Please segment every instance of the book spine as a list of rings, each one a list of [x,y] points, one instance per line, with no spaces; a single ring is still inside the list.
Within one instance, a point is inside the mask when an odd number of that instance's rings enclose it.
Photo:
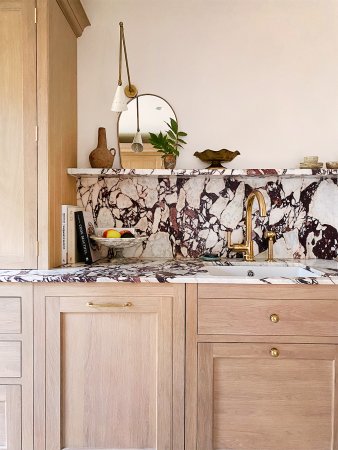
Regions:
[[[75,234],[74,215],[74,211],[71,209],[69,209],[68,214],[68,263],[73,264],[76,262],[76,243]]]
[[[68,262],[68,254],[67,256],[68,250],[68,244],[67,240],[68,234],[68,206],[66,205],[62,205],[62,210],[61,214],[62,222],[61,226],[62,234],[61,238],[62,246],[62,264],[67,264]]]
[[[75,219],[77,234],[77,242],[79,251],[83,258],[86,264],[92,264],[92,259],[89,241],[87,234],[83,213],[84,212],[80,211],[75,213]]]

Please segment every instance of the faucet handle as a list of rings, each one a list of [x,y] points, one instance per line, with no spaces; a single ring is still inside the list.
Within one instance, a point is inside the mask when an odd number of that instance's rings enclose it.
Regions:
[[[228,230],[227,231],[227,246],[228,248],[232,247],[232,240],[231,242],[232,231]]]
[[[242,244],[238,243],[233,244],[231,239],[232,231],[227,231],[227,248],[232,251],[239,252],[247,252],[248,250],[248,245],[245,243]]]
[[[266,230],[265,233],[265,238],[269,240],[275,240],[276,238],[276,232],[275,232],[271,230]]]
[[[275,261],[273,253],[273,243],[276,237],[276,233],[274,231],[270,230],[266,230],[265,234],[265,238],[268,239],[268,255],[266,261],[269,262],[273,262]]]

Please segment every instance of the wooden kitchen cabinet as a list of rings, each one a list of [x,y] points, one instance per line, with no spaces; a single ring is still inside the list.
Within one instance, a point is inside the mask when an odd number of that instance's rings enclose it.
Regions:
[[[178,450],[184,447],[184,286],[139,286],[125,284],[121,286],[60,286],[36,288],[36,383],[35,450],[85,449],[141,449]]]
[[[0,158],[2,166],[0,189],[1,218],[0,229],[2,237],[0,241],[0,267],[7,268],[32,268],[37,267],[37,219],[36,215],[37,203],[37,157],[36,126],[37,122],[36,103],[36,34],[34,19],[35,0],[0,0],[0,117]]]
[[[0,285],[0,450],[33,450],[33,289],[31,285],[11,284]]]
[[[198,286],[187,285],[186,421],[186,450],[327,450],[338,449],[336,379],[338,347],[338,288],[334,286],[251,286],[246,287],[215,285],[202,285]]]
[[[89,22],[79,0],[0,0],[0,158],[2,166],[0,189],[1,218],[0,227],[0,267],[5,269],[42,268],[54,267],[61,264],[61,204],[76,204],[75,180],[67,175],[67,168],[76,165],[77,139],[77,39]]]
[[[197,446],[198,450],[230,449],[263,450],[321,450],[334,448],[332,432],[335,420],[337,353],[337,346],[321,344],[280,344],[268,343],[198,343],[198,401]],[[280,353],[278,357],[272,355]]]

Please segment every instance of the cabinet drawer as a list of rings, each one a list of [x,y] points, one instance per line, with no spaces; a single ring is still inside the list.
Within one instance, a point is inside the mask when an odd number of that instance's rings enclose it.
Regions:
[[[198,299],[198,334],[255,335],[289,335],[338,336],[338,302],[334,300],[280,300],[258,299],[223,299]]]
[[[0,333],[21,333],[21,297],[0,297]]]
[[[21,377],[21,342],[15,341],[0,341],[0,377],[4,378],[15,377]]]

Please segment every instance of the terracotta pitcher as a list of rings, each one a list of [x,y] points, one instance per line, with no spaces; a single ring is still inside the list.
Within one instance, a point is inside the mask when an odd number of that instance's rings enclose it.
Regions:
[[[98,144],[97,148],[92,151],[89,156],[89,160],[92,168],[112,168],[114,160],[115,150],[113,149],[109,150],[107,146],[106,129],[101,126],[98,130]]]

